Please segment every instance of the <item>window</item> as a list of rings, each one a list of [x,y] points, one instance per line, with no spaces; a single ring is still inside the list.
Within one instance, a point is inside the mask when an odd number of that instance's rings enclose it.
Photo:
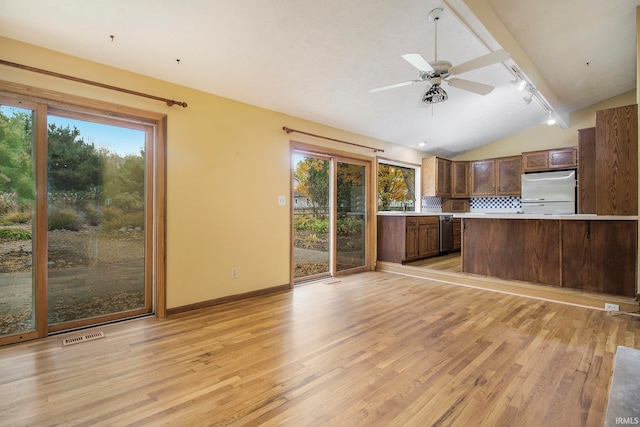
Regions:
[[[420,171],[419,167],[388,161],[379,161],[378,166],[378,211],[407,211],[411,212],[419,210],[420,206],[415,203],[420,200],[419,186],[415,185],[420,181]]]

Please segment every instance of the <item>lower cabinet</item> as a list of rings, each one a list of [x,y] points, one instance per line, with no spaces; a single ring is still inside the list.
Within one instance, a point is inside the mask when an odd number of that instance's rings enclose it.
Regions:
[[[426,216],[378,215],[377,220],[377,260],[382,261],[400,263],[405,263],[439,254],[439,216]]]

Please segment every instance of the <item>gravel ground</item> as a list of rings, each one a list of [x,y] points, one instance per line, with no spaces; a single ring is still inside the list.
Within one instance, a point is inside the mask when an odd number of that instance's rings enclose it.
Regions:
[[[100,233],[96,227],[89,227],[77,232],[65,230],[53,230],[48,233],[48,261],[50,269],[58,269],[85,266],[104,265],[142,260],[144,259],[144,234],[141,230],[121,231],[106,233]],[[29,272],[31,268],[32,256],[32,241],[0,242],[0,273],[12,273]]]
[[[55,230],[48,233],[48,266],[50,276],[57,284],[49,297],[50,303],[49,322],[55,323],[129,310],[144,306],[143,292],[134,290],[143,286],[144,244],[144,232],[140,230],[125,230],[101,234],[96,227],[88,227],[80,231]],[[5,288],[0,294],[0,335],[20,332],[31,328],[31,291],[32,241],[14,242],[0,241],[0,287]],[[71,279],[64,280],[57,277],[65,271],[71,274]],[[83,288],[77,288],[78,284],[82,284]]]

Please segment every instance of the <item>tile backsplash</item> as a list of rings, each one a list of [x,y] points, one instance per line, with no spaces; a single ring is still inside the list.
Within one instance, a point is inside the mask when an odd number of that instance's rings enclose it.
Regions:
[[[518,210],[522,208],[521,201],[521,197],[517,196],[508,196],[504,197],[492,197],[470,198],[470,209],[483,210],[494,210],[501,209]]]
[[[484,212],[507,211],[518,211],[522,209],[521,201],[521,197],[517,196],[506,196],[502,197],[488,197],[470,198],[470,212]],[[442,209],[442,199],[438,197],[422,197],[421,204],[422,211],[437,211]]]

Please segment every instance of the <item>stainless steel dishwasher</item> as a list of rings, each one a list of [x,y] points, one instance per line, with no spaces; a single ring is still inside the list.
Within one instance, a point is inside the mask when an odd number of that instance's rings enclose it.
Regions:
[[[439,252],[450,252],[453,248],[453,215],[439,215]]]

